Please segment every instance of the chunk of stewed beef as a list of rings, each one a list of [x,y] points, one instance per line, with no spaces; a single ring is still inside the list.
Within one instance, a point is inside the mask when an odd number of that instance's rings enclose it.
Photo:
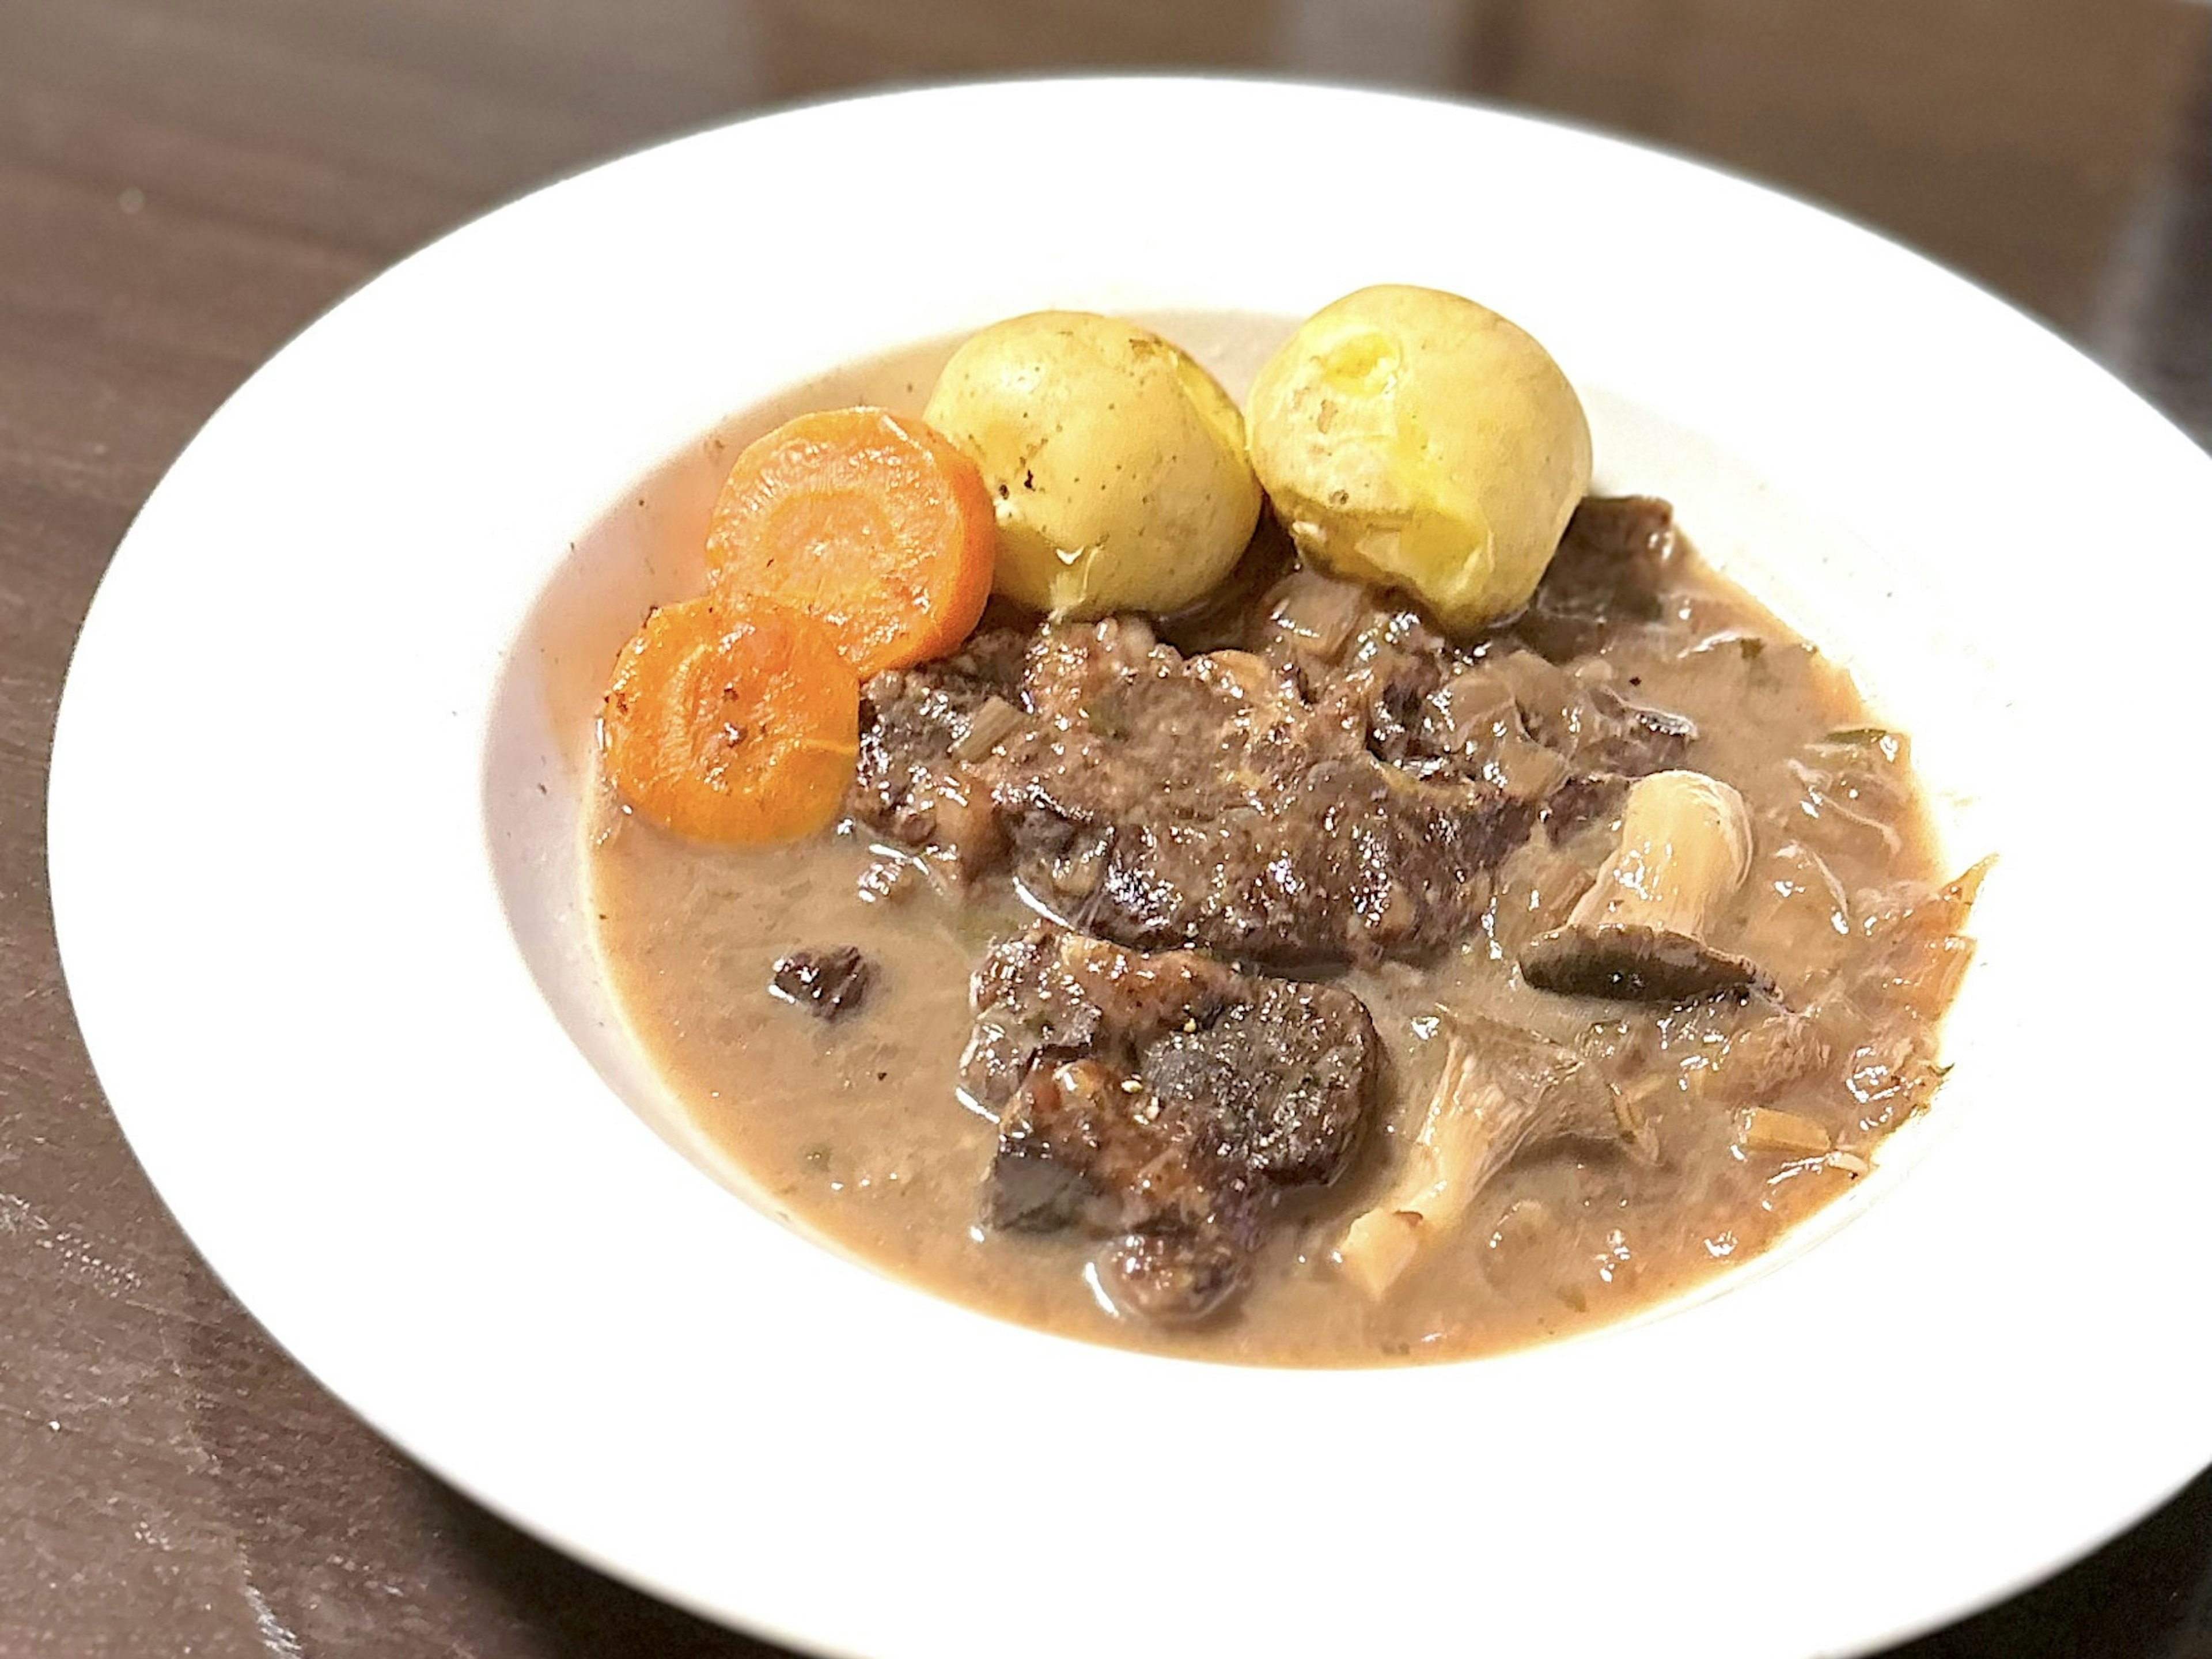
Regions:
[[[1006,850],[1002,828],[984,787],[972,771],[980,721],[994,720],[1000,709],[1016,708],[1029,635],[1024,630],[1000,627],[977,634],[954,656],[918,669],[882,672],[869,681],[855,777],[848,803],[853,816],[904,844],[932,850],[956,882],[968,880],[1002,861]]]
[[[1284,575],[1255,613],[1247,635],[1249,647],[1301,691],[1328,722],[1360,734],[1370,754],[1395,766],[1426,758],[1418,730],[1423,705],[1465,664],[1466,657],[1431,621],[1399,595],[1309,568]]]
[[[1681,764],[1698,732],[1688,718],[1626,698],[1609,684],[1602,663],[1561,666],[1529,648],[1513,629],[1470,642],[1455,642],[1400,598],[1315,571],[1300,569],[1282,579],[1256,615],[1249,637],[1252,648],[1307,694],[1328,721],[1361,732],[1370,753],[1417,778],[1476,781],[1496,786],[1514,801],[1538,807],[1555,837],[1616,809],[1630,780]],[[1667,512],[1665,505],[1642,501],[1586,503],[1583,515],[1606,523],[1605,509]]]
[[[1143,950],[1195,946],[1238,959],[1280,963],[1323,963],[1425,954],[1468,934],[1487,903],[1489,872],[1528,832],[1534,810],[1484,780],[1422,777],[1372,754],[1358,724],[1307,699],[1288,676],[1249,652],[1220,650],[1186,659],[1133,617],[1093,624],[1042,625],[1028,647],[1016,688],[978,675],[967,652],[943,665],[878,677],[868,685],[854,815],[875,830],[945,857],[966,875],[1005,860],[1035,902],[1069,924]],[[981,753],[959,751],[960,735],[994,697],[1018,708],[1019,717]]]
[[[1197,947],[1243,961],[1294,968],[1424,957],[1470,935],[1491,899],[1493,870],[1540,822],[1556,838],[1616,810],[1629,779],[1681,764],[1696,732],[1685,718],[1627,701],[1604,681],[1601,664],[1561,667],[1508,631],[1472,641],[1451,639],[1405,599],[1308,568],[1277,577],[1237,643],[1185,655],[1139,617],[986,630],[949,660],[877,677],[866,686],[854,817],[884,836],[926,853],[957,884],[1009,868],[1036,907],[1072,926],[1144,950]],[[1635,614],[1672,549],[1670,520],[1663,502],[1585,502],[1560,556],[1569,562],[1546,603],[1561,617],[1614,601]],[[1183,637],[1218,641],[1220,626]]]
[[[1672,508],[1665,501],[1643,496],[1587,498],[1579,504],[1529,605],[1510,625],[1510,632],[1531,648],[1555,662],[1596,652],[1613,632],[1658,620],[1662,613],[1661,592],[1676,545]]]
[[[1018,875],[1033,896],[1077,927],[1145,950],[1194,946],[1245,961],[1316,963],[1421,955],[1467,936],[1488,902],[1489,873],[1525,835],[1534,815],[1494,786],[1474,781],[1421,779],[1381,760],[1324,706],[1312,705],[1257,656],[1224,650],[1187,659],[1127,618],[1091,627],[1048,630],[1032,653],[1024,689],[1041,719],[989,763],[992,789],[1007,817]]]
[[[1100,1284],[1128,1312],[1166,1322],[1200,1318],[1222,1306],[1242,1287],[1252,1254],[1269,1234],[1281,1194],[1334,1182],[1352,1153],[1376,1092],[1380,1045],[1364,1005],[1346,990],[1244,974],[1191,951],[1146,955],[1042,923],[994,947],[973,976],[975,1024],[962,1062],[963,1088],[998,1121],[1000,1137],[982,1202],[987,1225],[1021,1230],[1081,1229],[1109,1240],[1098,1260]]]

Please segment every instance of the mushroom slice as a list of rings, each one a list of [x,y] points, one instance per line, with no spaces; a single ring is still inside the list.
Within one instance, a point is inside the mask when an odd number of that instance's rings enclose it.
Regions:
[[[1533,1101],[1513,1098],[1480,1074],[1471,1048],[1455,1035],[1449,1039],[1443,1073],[1421,1121],[1407,1144],[1398,1181],[1381,1201],[1352,1219],[1334,1252],[1339,1267],[1371,1298],[1378,1298],[1431,1242],[1455,1227],[1477,1192],[1520,1149],[1536,1118]]]
[[[1566,1141],[1617,1152],[1647,1164],[1657,1158],[1656,1133],[1640,1109],[1623,1101],[1573,1053],[1484,1018],[1462,1021],[1448,1039],[1443,1067],[1433,1095],[1404,1146],[1397,1179],[1389,1192],[1348,1224],[1334,1253],[1338,1266],[1370,1299],[1379,1299],[1425,1250],[1452,1231],[1487,1185],[1518,1158]]]
[[[1749,874],[1753,838],[1748,812],[1740,794],[1727,784],[1698,772],[1671,769],[1638,779],[1625,802],[1619,843],[1564,925],[1535,939],[1521,953],[1522,975],[1538,988],[1567,994],[1673,1002],[1763,987],[1766,978],[1750,960],[1715,948],[1706,931]]]

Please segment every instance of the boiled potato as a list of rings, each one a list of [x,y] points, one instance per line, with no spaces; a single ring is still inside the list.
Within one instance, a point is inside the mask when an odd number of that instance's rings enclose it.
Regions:
[[[1042,312],[999,322],[965,342],[947,363],[927,403],[924,418],[975,459],[994,498],[1000,533],[994,586],[999,592],[1060,617],[1092,617],[1123,609],[1168,613],[1196,601],[1231,570],[1252,535],[1262,499],[1245,453],[1242,418],[1232,400],[1208,374],[1171,343],[1128,321],[1085,313]]]
[[[1471,629],[1517,609],[1528,600],[1590,478],[1591,442],[1586,417],[1572,386],[1540,343],[1510,321],[1458,295],[1412,286],[1376,286],[1351,293],[1310,317],[1259,373],[1249,402],[1250,457],[1271,500],[1304,554],[1345,575],[1412,592],[1451,628]]]

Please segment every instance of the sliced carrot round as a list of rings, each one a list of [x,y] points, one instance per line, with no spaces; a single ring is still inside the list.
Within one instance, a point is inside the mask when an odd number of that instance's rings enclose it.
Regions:
[[[749,446],[733,465],[714,509],[706,550],[718,593],[758,593],[811,614],[830,626],[849,661],[861,676],[948,654],[974,628],[991,591],[996,523],[987,488],[975,465],[945,436],[917,419],[864,406],[799,416]]]
[[[859,680],[825,627],[807,616],[758,599],[733,596],[688,601],[656,610],[623,648],[602,708],[601,727],[607,774],[630,806],[659,825],[683,836],[714,842],[763,843],[799,839],[835,820],[853,775],[858,738]]]

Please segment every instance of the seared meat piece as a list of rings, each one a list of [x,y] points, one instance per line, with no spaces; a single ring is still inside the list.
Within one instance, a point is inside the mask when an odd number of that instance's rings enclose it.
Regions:
[[[948,661],[878,676],[867,685],[853,816],[890,837],[927,851],[958,882],[1008,866],[1039,908],[1074,927],[1145,950],[1196,947],[1243,961],[1304,966],[1425,956],[1472,933],[1490,899],[1492,870],[1542,820],[1555,837],[1613,808],[1623,792],[1613,781],[1678,765],[1696,732],[1686,719],[1629,703],[1601,681],[1558,667],[1505,634],[1462,647],[1399,599],[1302,568],[1276,580],[1245,644],[1186,657],[1138,617],[985,631]],[[1565,611],[1622,584],[1655,579],[1672,542],[1663,503],[1586,503],[1555,601]]]
[[[992,949],[972,981],[976,1023],[961,1066],[963,1088],[999,1120],[1000,1137],[983,1205],[988,1225],[1036,1230],[1077,1226],[1115,1238],[1102,1261],[1102,1282],[1128,1310],[1162,1320],[1203,1317],[1241,1288],[1249,1254],[1265,1239],[1280,1193],[1334,1182],[1352,1153],[1374,1095],[1381,1048],[1364,1006],[1346,991],[1243,974],[1193,951],[1146,956],[1042,923]]]
[[[1025,716],[985,755],[960,758],[957,733],[981,704],[1013,689],[975,672],[976,646],[945,665],[879,677],[870,684],[854,815],[903,842],[946,854],[969,875],[1010,851],[1016,874],[1035,900],[1073,925],[1143,949],[1194,945],[1243,960],[1315,963],[1424,954],[1471,932],[1488,900],[1488,872],[1527,835],[1535,811],[1486,781],[1418,777],[1370,754],[1362,729],[1307,702],[1286,678],[1251,653],[1224,650],[1186,659],[1133,617],[1090,625],[1045,625],[1034,639],[1016,691]]]
[[[1657,620],[1661,614],[1660,592],[1676,546],[1671,506],[1653,497],[1588,497],[1578,506],[1530,603],[1510,626],[1510,632],[1550,660],[1562,661],[1595,651],[1615,629]]]
[[[1018,702],[1021,669],[1030,636],[1025,631],[1002,627],[979,633],[955,656],[919,669],[881,672],[868,682],[854,784],[848,801],[853,816],[903,842],[939,854],[957,880],[970,879],[999,862],[1006,850],[1000,825],[991,809],[987,789],[973,774],[972,748],[964,742],[984,710]]]
[[[1402,599],[1316,569],[1298,569],[1278,582],[1249,635],[1250,647],[1315,704],[1330,723],[1362,734],[1367,748],[1380,759],[1401,765],[1427,755],[1415,731],[1422,706],[1466,659],[1442,633]]]
[[[994,793],[1009,817],[1018,873],[1031,894],[1078,927],[1146,950],[1191,945],[1239,959],[1296,963],[1419,955],[1467,935],[1487,903],[1489,872],[1524,836],[1534,816],[1488,784],[1423,781],[1381,762],[1324,706],[1314,708],[1260,658],[1230,651],[1186,659],[1124,618],[1091,628],[1048,629],[1031,658],[1026,690],[1040,720],[991,763]]]
[[[857,947],[848,945],[795,951],[778,959],[772,967],[771,993],[825,1020],[831,1020],[861,1004],[872,979],[871,965]]]
[[[1629,778],[1680,763],[1697,729],[1686,717],[1629,702],[1601,682],[1564,670],[1524,646],[1515,627],[1467,646],[1455,644],[1420,612],[1398,599],[1312,570],[1300,570],[1279,581],[1252,633],[1252,647],[1305,692],[1330,721],[1362,732],[1370,752],[1419,776],[1479,779],[1496,783],[1516,799],[1541,803],[1569,784]],[[1617,544],[1635,524],[1671,550],[1668,510],[1662,501],[1586,501],[1561,555],[1595,567],[1594,539]],[[1658,580],[1663,560],[1638,561],[1612,574],[1644,594],[1644,601],[1623,600],[1632,613],[1656,615],[1656,592],[1637,585]],[[1603,598],[1601,572],[1588,568],[1583,579],[1570,579],[1557,602],[1570,606]]]

